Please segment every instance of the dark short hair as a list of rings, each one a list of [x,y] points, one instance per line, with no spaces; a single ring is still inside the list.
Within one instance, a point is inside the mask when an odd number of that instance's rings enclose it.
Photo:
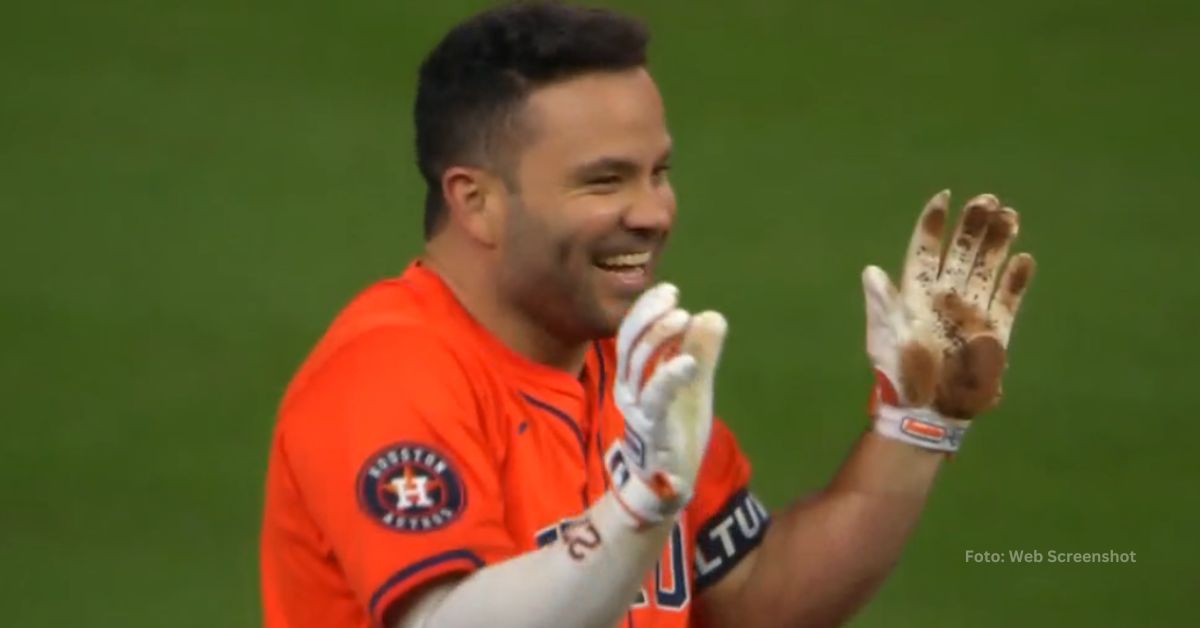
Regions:
[[[516,2],[482,12],[455,26],[428,55],[420,67],[414,116],[418,167],[426,183],[424,230],[426,240],[436,232],[445,212],[441,186],[442,173],[452,165],[497,166],[502,152],[514,149],[513,138],[504,133],[532,89],[590,72],[627,70],[645,65],[649,32],[643,24],[632,18],[602,9],[571,6],[556,2]]]

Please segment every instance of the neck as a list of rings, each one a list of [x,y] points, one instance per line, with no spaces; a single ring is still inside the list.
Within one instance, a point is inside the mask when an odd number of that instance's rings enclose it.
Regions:
[[[532,361],[576,375],[582,372],[589,344],[585,341],[566,341],[552,333],[513,304],[503,298],[494,279],[479,270],[490,267],[465,255],[453,254],[444,247],[430,242],[421,260],[424,265],[438,274],[451,290],[459,302],[476,321],[508,347]]]

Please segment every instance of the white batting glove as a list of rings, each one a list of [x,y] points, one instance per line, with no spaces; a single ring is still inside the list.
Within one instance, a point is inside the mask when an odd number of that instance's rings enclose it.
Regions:
[[[862,272],[867,314],[867,351],[877,375],[871,406],[875,430],[882,435],[931,450],[953,452],[959,448],[971,418],[994,407],[999,401],[1008,343],[1019,305],[1036,267],[1032,256],[1024,253],[1013,256],[996,282],[1018,230],[1018,213],[987,193],[969,201],[945,250],[942,241],[950,194],[944,190],[929,201],[920,217],[909,245],[899,292],[882,269],[870,265]]]
[[[713,419],[713,389],[715,372],[727,328],[726,320],[717,312],[704,312],[693,316],[678,307],[678,289],[663,282],[645,292],[632,307],[621,324],[617,338],[618,363],[614,384],[614,398],[625,419],[625,437],[621,446],[631,477],[615,491],[619,501],[641,524],[652,524],[668,519],[688,504],[708,441]]]

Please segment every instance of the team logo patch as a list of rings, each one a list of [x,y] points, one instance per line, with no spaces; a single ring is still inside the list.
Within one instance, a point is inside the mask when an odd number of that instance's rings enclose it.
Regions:
[[[459,475],[447,458],[434,448],[414,443],[399,443],[380,450],[364,463],[357,482],[358,500],[363,511],[382,525],[395,530],[414,532],[426,532],[443,528],[461,515],[466,503],[466,492]]]

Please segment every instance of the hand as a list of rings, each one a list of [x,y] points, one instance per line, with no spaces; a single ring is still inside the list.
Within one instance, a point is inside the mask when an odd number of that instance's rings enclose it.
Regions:
[[[625,419],[625,438],[622,443],[622,452],[630,470],[630,479],[615,493],[625,508],[642,523],[656,523],[671,517],[690,501],[694,483],[711,433],[714,376],[727,328],[725,319],[717,312],[704,312],[693,316],[678,307],[678,289],[664,282],[648,290],[636,301],[622,322],[617,337],[617,370],[614,383],[614,398]]]
[[[941,242],[948,211],[949,191],[943,191],[931,199],[920,216],[908,248],[899,292],[882,269],[869,265],[863,273],[867,315],[867,351],[878,377],[871,404],[877,432],[893,438],[938,451],[956,451],[970,419],[993,408],[1001,399],[1001,381],[1012,327],[1023,296],[1035,270],[1034,258],[1026,253],[1016,254],[1004,264],[1018,229],[1018,213],[987,193],[969,201],[945,250]]]

